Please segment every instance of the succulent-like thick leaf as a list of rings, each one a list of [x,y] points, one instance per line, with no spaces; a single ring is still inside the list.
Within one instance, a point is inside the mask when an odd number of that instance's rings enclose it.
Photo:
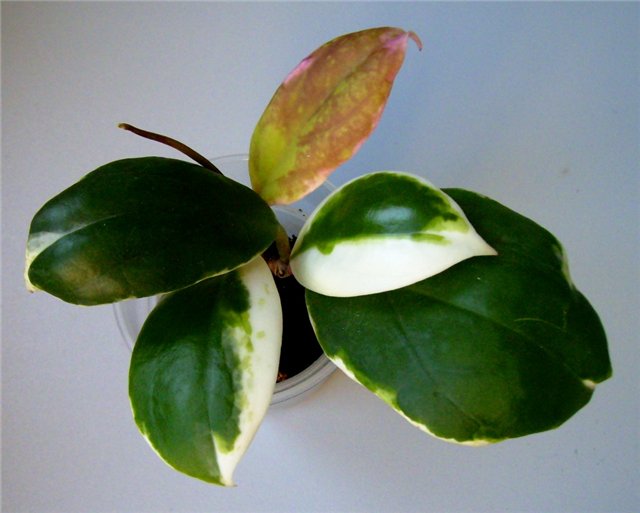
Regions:
[[[319,186],[333,170],[352,156],[376,127],[388,98],[394,80],[404,60],[408,39],[413,39],[421,48],[421,43],[415,34],[398,28],[382,27],[344,35],[326,43],[303,60],[288,76],[274,95],[255,128],[251,142],[249,163],[252,186],[269,204],[284,204],[293,202]]]
[[[143,297],[178,289],[244,264],[262,251],[273,241],[277,228],[277,220],[268,205],[250,189],[197,165],[178,160],[156,157],[117,160],[95,170],[45,204],[32,220],[27,246],[25,278],[30,289],[42,289],[68,302],[87,305],[106,303],[134,297]]]
[[[467,258],[482,255],[495,255],[495,251],[477,234],[458,205],[448,196],[420,177],[401,172],[378,172],[359,177],[333,192],[314,212],[301,231],[291,256],[291,267],[297,279],[304,287],[324,295],[343,297],[357,296],[397,289],[434,275]]]
[[[604,330],[596,313],[587,300],[571,283],[562,247],[551,234],[530,220],[485,197],[461,190],[446,190],[462,208],[481,236],[499,252],[494,258],[471,258],[433,277],[402,289],[363,297],[335,298],[307,292],[307,304],[320,342],[327,355],[353,378],[374,392],[415,425],[440,438],[467,444],[481,444],[529,434],[557,427],[589,401],[596,383],[610,377],[611,370]]]
[[[140,430],[162,459],[177,470],[208,482],[228,486],[233,485],[233,471],[250,443],[268,408],[276,381],[282,333],[282,318],[279,296],[270,271],[262,259],[258,257],[250,263],[232,272],[203,281],[165,297],[153,311],[144,325],[133,350],[129,381],[130,397],[135,420]]]

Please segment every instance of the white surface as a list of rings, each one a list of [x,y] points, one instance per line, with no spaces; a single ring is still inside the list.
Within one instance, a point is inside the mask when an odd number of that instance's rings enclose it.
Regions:
[[[2,208],[3,212],[2,357],[2,506],[4,512],[197,512],[201,511],[372,512],[626,512],[639,511],[639,269],[638,3],[358,4],[2,3]],[[479,449],[451,445],[426,436],[338,372],[313,395],[292,408],[270,412],[236,475],[238,489],[221,489],[181,476],[162,464],[136,430],[130,415],[126,389],[128,354],[116,328],[111,307],[76,308],[43,294],[28,295],[22,284],[24,246],[31,217],[44,201],[98,165],[126,156],[175,153],[115,128],[122,120],[177,137],[210,156],[246,151],[253,126],[280,80],[307,53],[332,36],[362,28],[389,24],[414,29],[426,44],[422,54],[411,47],[379,129],[351,163],[333,177],[340,184],[361,171],[388,168],[419,172],[439,186],[460,186],[486,193],[548,226],[566,245],[574,280],[599,311],[608,332],[615,376],[598,388],[590,404],[558,430]]]

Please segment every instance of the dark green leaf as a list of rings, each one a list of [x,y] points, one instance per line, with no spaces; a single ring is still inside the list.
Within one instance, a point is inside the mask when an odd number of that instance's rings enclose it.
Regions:
[[[377,394],[419,427],[441,438],[459,442],[477,444],[515,437],[557,427],[589,401],[596,383],[606,379],[611,373],[605,334],[595,311],[571,282],[561,246],[551,234],[533,222],[489,199],[468,191],[446,190],[448,194],[459,204],[480,235],[499,252],[497,257],[476,257],[462,262],[438,275],[399,290],[355,298],[334,298],[307,292],[307,302],[321,345],[327,354],[358,381]]]
[[[27,283],[31,288],[44,290],[68,302],[87,305],[107,303],[133,297],[142,297],[178,289],[238,266],[250,260],[268,246],[275,236],[277,224],[274,214],[263,200],[248,188],[197,165],[158,156],[117,161],[98,168],[45,204],[32,220],[27,249]]]

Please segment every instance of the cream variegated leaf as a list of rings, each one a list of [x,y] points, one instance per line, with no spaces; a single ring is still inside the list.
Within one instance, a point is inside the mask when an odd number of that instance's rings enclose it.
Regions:
[[[209,279],[166,296],[152,312],[143,327],[133,351],[130,373],[129,390],[135,420],[140,430],[160,457],[176,470],[205,481],[226,486],[233,485],[233,472],[247,449],[269,406],[276,381],[282,334],[282,317],[279,296],[269,268],[260,256],[231,273]]]
[[[179,289],[211,276],[226,272],[248,262],[263,251],[275,238],[278,223],[270,207],[251,189],[200,166],[179,160],[157,157],[142,157],[115,161],[98,168],[47,202],[36,214],[31,223],[27,245],[25,277],[29,290],[43,290],[67,302],[84,305],[104,304],[131,298],[150,296]]]
[[[374,393],[414,425],[438,438],[467,445],[482,445],[558,427],[589,401],[596,385],[612,375],[605,332],[595,310],[569,279],[565,254],[556,238],[534,222],[483,196],[463,190],[445,190],[464,210],[480,235],[498,250],[498,255],[490,258],[470,258],[432,277],[396,290],[356,297],[330,297],[307,290],[307,306],[319,341],[327,356],[350,377]]]
[[[308,289],[328,296],[345,297],[363,295],[401,288],[436,274],[470,257],[495,255],[495,251],[478,235],[460,208],[451,198],[422,178],[405,173],[395,172],[378,172],[359,177],[338,189],[320,205],[307,221],[300,234],[292,254],[291,267],[298,281]]]

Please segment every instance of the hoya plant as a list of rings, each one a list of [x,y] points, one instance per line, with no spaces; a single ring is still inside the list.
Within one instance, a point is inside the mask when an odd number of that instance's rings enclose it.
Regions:
[[[476,446],[557,428],[590,400],[596,384],[611,376],[605,333],[594,309],[572,282],[563,248],[554,236],[533,221],[480,194],[460,189],[440,190],[416,174],[388,171],[366,173],[336,190],[309,216],[293,245],[270,207],[295,202],[322,184],[330,174],[358,150],[377,125],[410,41],[421,44],[415,33],[386,26],[344,35],[321,46],[294,68],[275,93],[254,130],[249,149],[250,188],[223,176],[210,162],[178,141],[126,125],[122,127],[172,145],[197,161],[152,157],[124,159],[102,165],[46,203],[32,219],[27,245],[25,277],[30,290],[40,289],[77,305],[97,305],[156,295],[163,296],[144,324],[132,352],[129,379],[130,398],[136,425],[160,457],[177,470],[210,483],[233,485],[233,473],[267,411],[275,385],[282,337],[283,315],[275,281],[292,274],[306,290],[306,309],[323,352],[346,374],[378,396],[412,424],[443,440]],[[267,247],[276,247],[275,257],[264,257]]]

